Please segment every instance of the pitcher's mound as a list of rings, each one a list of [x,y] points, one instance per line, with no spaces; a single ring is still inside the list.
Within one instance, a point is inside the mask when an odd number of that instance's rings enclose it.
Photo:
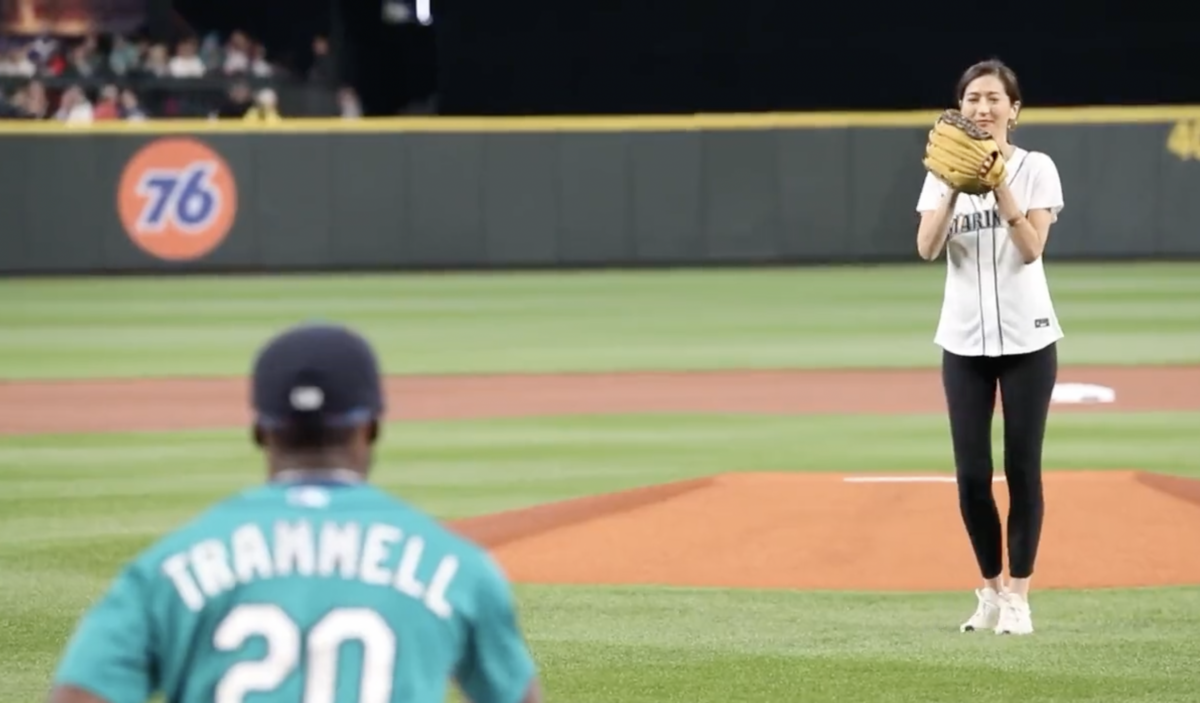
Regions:
[[[705,479],[598,496],[461,521],[454,527],[488,546],[516,582],[570,584],[646,584],[692,586],[813,589],[896,590],[970,589],[980,580],[960,517],[953,476],[729,474]],[[1126,587],[1200,584],[1200,481],[1136,472],[1051,472],[1045,476],[1046,515],[1035,583],[1038,588]],[[1007,487],[1001,480],[993,484],[1003,520],[1008,510]]]

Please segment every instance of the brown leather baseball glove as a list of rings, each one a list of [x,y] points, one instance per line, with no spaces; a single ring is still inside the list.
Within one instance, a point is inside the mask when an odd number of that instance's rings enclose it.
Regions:
[[[1003,182],[1006,176],[1005,162],[998,145],[987,133],[956,110],[944,111],[930,131],[923,164],[928,171],[951,188],[968,194],[977,195],[989,192]]]

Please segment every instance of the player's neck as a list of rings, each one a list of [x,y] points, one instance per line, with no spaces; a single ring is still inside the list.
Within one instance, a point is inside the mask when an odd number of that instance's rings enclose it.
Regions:
[[[277,482],[316,481],[351,482],[362,482],[366,472],[344,452],[319,452],[308,454],[296,454],[276,455],[270,460],[269,471],[270,481]]]
[[[292,468],[288,469],[280,469],[272,471],[269,477],[271,483],[331,483],[354,484],[364,482],[365,478],[363,473],[352,469],[344,468]]]

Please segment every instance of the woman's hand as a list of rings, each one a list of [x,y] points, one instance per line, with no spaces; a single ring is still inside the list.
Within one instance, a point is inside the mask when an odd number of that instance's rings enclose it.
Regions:
[[[997,209],[1003,220],[1011,225],[1015,221],[1023,217],[1025,213],[1019,207],[1014,196],[1006,183],[1002,183],[994,189],[994,192]]]
[[[1043,253],[1048,236],[1052,218],[1050,211],[1045,209],[1038,209],[1026,214],[1018,205],[1014,196],[1006,184],[1002,184],[994,190],[998,212],[1008,227],[1010,239],[1020,252],[1024,263],[1029,264],[1039,259]]]

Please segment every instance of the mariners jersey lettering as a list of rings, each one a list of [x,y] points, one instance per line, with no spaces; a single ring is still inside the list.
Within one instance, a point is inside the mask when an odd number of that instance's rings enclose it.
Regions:
[[[417,511],[368,485],[322,487],[269,485],[227,500],[146,551],[124,569],[101,601],[86,614],[61,663],[55,682],[83,687],[111,703],[143,703],[159,691],[169,703],[269,703],[315,699],[331,703],[444,703],[451,680],[478,702],[518,702],[536,673],[517,624],[508,582],[486,552]]]
[[[401,529],[391,524],[325,520],[279,520],[265,529],[255,522],[235,527],[227,538],[205,539],[167,557],[162,566],[184,604],[193,611],[200,612],[210,599],[259,581],[291,576],[328,578],[356,581],[364,585],[388,588],[421,602],[429,612],[445,620],[453,615],[453,608],[445,597],[458,568],[458,557],[452,554],[439,557],[427,584],[422,581],[417,571],[426,571],[425,538],[418,534],[406,536]],[[395,566],[388,565],[391,556],[399,552]]]
[[[1052,300],[1041,258],[1027,265],[1009,235],[1009,226],[1000,215],[992,192],[979,196],[960,194],[954,206],[946,242],[947,270],[941,314],[934,341],[949,352],[971,356],[996,356],[1034,352],[1064,337]],[[1007,184],[1022,212],[1049,208],[1054,222],[1064,205],[1062,188],[1056,165],[1048,155],[1016,148],[1007,164]],[[931,174],[927,174],[916,208],[917,212],[933,211],[949,188]]]

